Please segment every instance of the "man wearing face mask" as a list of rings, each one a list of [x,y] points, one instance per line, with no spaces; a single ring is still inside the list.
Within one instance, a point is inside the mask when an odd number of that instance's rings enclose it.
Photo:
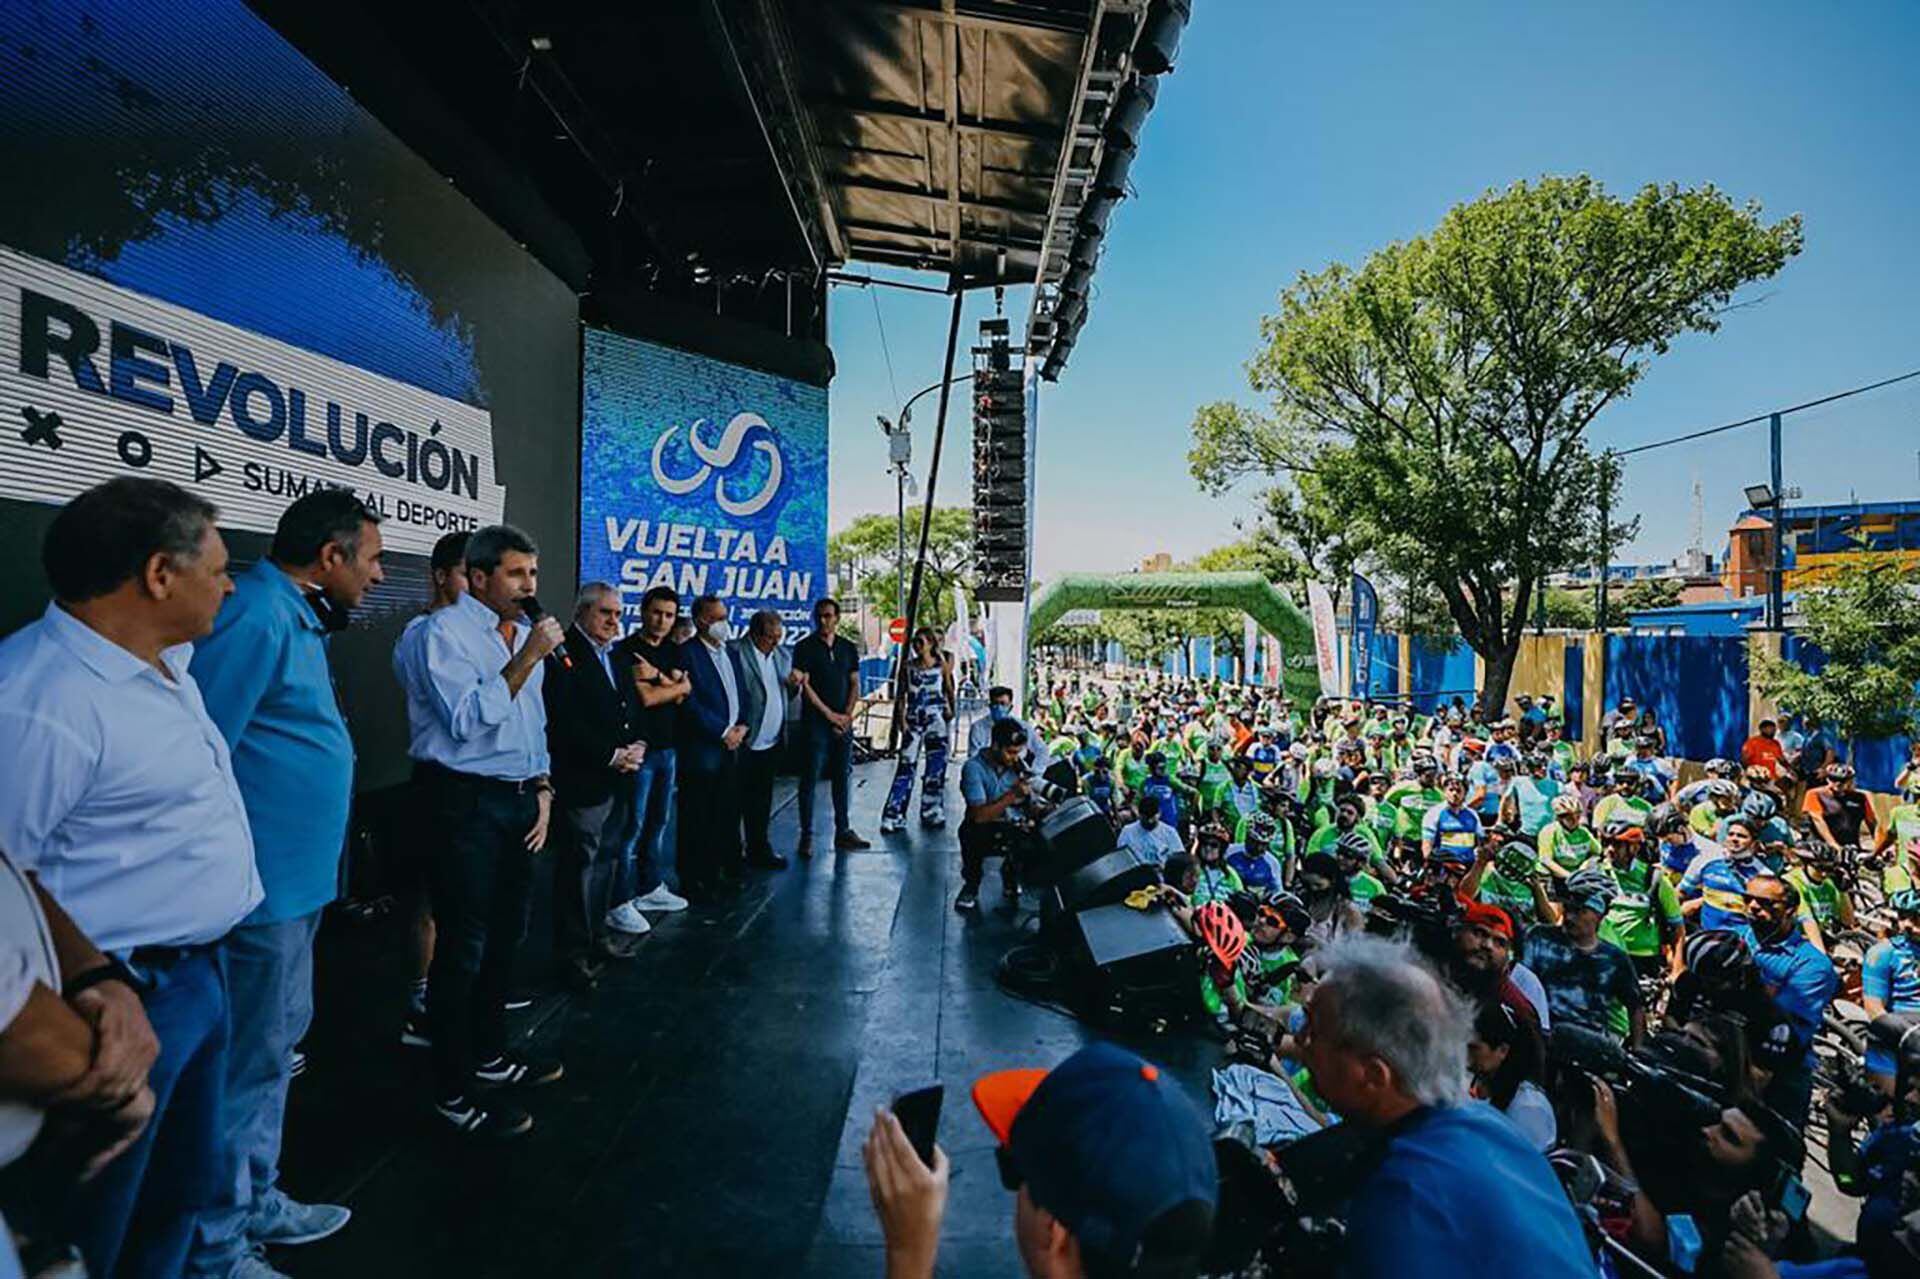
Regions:
[[[1162,821],[1159,806],[1154,803],[1144,803],[1138,810],[1138,817],[1120,830],[1117,846],[1133,852],[1143,859],[1163,866],[1169,857],[1183,854],[1185,848],[1178,832],[1174,827]]]
[[[343,1206],[297,1204],[277,1187],[278,1157],[293,1051],[312,1019],[312,952],[324,906],[336,896],[352,793],[354,750],[334,691],[328,661],[328,634],[346,627],[349,613],[382,578],[380,517],[348,490],[322,489],[299,498],[281,515],[268,556],[239,577],[209,636],[196,645],[191,667],[209,714],[228,744],[251,831],[265,898],[222,942],[232,1023],[221,1126],[239,1168],[219,1207],[201,1216],[188,1273],[222,1279],[229,1275],[274,1273],[255,1253],[266,1246],[312,1242],[340,1230],[351,1215]]]
[[[730,643],[731,633],[727,605],[714,595],[703,595],[693,602],[694,638],[682,645],[681,662],[692,686],[680,720],[680,772],[678,820],[679,860],[683,892],[694,901],[713,901],[732,893],[743,879],[739,816],[739,757],[751,730],[746,717],[745,674]]]
[[[1044,774],[1051,761],[1045,744],[1041,737],[1033,732],[1028,724],[1013,714],[1014,690],[1005,686],[994,686],[989,691],[988,715],[974,721],[969,730],[968,741],[969,756],[977,755],[989,746],[993,725],[1007,720],[1018,726],[1027,740],[1025,766],[1036,776]]]

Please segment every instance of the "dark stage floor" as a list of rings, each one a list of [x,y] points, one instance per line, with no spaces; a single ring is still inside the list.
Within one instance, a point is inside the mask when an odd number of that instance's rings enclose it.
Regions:
[[[1093,1033],[1073,1020],[999,991],[992,967],[1034,914],[1031,893],[1017,915],[1000,905],[994,871],[978,917],[955,914],[959,854],[952,830],[877,838],[878,815],[891,764],[855,770],[855,824],[877,847],[757,876],[736,903],[659,918],[633,961],[610,970],[594,996],[545,996],[519,1018],[536,1051],[563,1057],[567,1079],[525,1098],[539,1125],[529,1139],[494,1149],[460,1143],[429,1126],[425,1053],[398,1045],[403,963],[398,919],[354,925],[331,919],[323,942],[319,1021],[307,1044],[313,1064],[292,1090],[284,1164],[285,1185],[296,1197],[348,1203],[356,1217],[339,1237],[273,1257],[294,1276],[749,1275],[878,1276],[884,1268],[858,1152],[874,1107],[897,1092],[938,1078],[949,1090],[940,1138],[955,1166],[942,1255],[943,1275],[1018,1276],[1009,1198],[999,1185],[988,1136],[966,1097],[971,1080],[992,1068],[1055,1064]],[[1201,1093],[1217,1047],[1184,1036],[1137,1045]],[[545,975],[545,901],[536,908],[528,973]],[[796,827],[789,787],[773,827],[777,847],[791,849]]]

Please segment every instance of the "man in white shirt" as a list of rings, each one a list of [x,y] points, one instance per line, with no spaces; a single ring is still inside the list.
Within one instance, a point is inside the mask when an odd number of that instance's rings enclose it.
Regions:
[[[148,1076],[159,1105],[131,1151],[77,1190],[76,1230],[90,1273],[180,1274],[198,1213],[234,1193],[235,1168],[219,1136],[230,1015],[216,945],[263,898],[251,834],[225,741],[207,714],[188,667],[194,640],[207,634],[232,584],[214,507],[170,482],[125,476],[81,493],[54,518],[43,543],[42,560],[55,600],[42,616],[0,645],[0,845],[63,906],[79,930],[124,964],[124,975],[95,987],[116,1006],[138,1002],[161,1045]]]
[[[783,647],[784,625],[777,612],[762,609],[751,617],[747,636],[730,643],[743,679],[742,717],[750,732],[740,755],[740,812],[747,863],[767,869],[784,869],[789,859],[773,849],[768,836],[774,779],[789,719],[796,709],[792,698],[806,677],[792,669],[790,652]]]
[[[1119,847],[1130,850],[1140,857],[1157,865],[1164,865],[1170,857],[1184,853],[1185,847],[1177,829],[1162,821],[1158,804],[1149,802],[1141,805],[1138,818],[1123,828],[1118,837]]]

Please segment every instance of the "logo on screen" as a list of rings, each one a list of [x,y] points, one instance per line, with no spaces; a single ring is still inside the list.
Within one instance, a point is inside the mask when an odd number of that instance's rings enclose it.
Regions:
[[[743,411],[732,418],[715,445],[709,445],[700,434],[707,421],[699,418],[687,431],[688,445],[701,464],[689,475],[676,477],[668,474],[662,459],[667,446],[681,428],[669,427],[657,440],[650,455],[653,478],[662,490],[677,497],[695,491],[713,477],[716,504],[730,515],[741,517],[753,515],[765,508],[777,493],[783,478],[783,459],[773,439],[773,430],[761,415]],[[765,454],[769,463],[767,476],[759,492],[748,498],[736,499],[728,493],[725,473],[740,459],[743,443],[756,428],[767,437],[753,439],[753,450]]]

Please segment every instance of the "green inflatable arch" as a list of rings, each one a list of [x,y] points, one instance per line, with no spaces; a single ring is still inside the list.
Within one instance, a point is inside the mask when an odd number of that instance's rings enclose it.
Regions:
[[[1289,698],[1308,703],[1322,695],[1313,632],[1309,619],[1287,597],[1255,571],[1110,574],[1068,574],[1047,585],[1031,605],[1029,634],[1039,636],[1070,609],[1107,609],[1238,608],[1280,642],[1282,651],[1282,685]]]

